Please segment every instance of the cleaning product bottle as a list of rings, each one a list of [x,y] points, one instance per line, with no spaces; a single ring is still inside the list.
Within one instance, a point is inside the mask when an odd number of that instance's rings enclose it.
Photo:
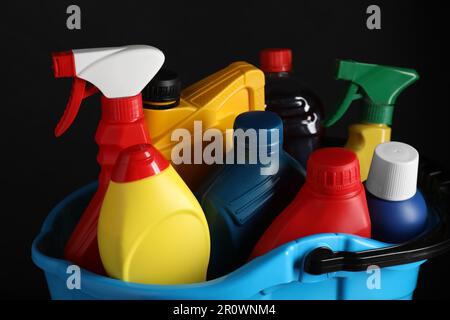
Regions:
[[[203,212],[195,197],[166,159],[151,144],[142,144],[125,149],[120,155],[113,170],[111,179],[101,209],[98,226],[98,242],[102,261],[109,276],[126,281],[147,284],[184,284],[205,281],[210,251],[209,229]]]
[[[324,117],[324,111],[322,103],[318,96],[299,81],[292,72],[292,51],[289,49],[276,49],[265,49],[260,52],[260,68],[264,71],[266,83],[265,89],[266,105],[266,110],[277,113],[283,119],[284,133],[284,149],[293,157],[305,168],[310,155],[320,144],[323,131],[322,121]]]
[[[368,206],[370,213],[372,225],[372,234],[374,239],[389,243],[401,243],[412,239],[420,234],[425,230],[427,221],[427,207],[424,199],[421,193],[417,188],[417,182],[419,159],[419,154],[416,149],[406,144],[398,142],[391,142],[381,144],[376,148],[366,185]]]
[[[143,91],[145,120],[151,131],[152,144],[170,161],[172,150],[180,141],[172,141],[172,134],[174,130],[180,128],[188,130],[192,137],[190,144],[192,148],[190,153],[194,156],[194,148],[203,148],[205,144],[202,140],[203,132],[211,128],[220,129],[226,142],[226,129],[232,129],[235,117],[244,112],[256,110],[264,110],[264,75],[261,70],[245,62],[236,62],[225,68],[184,89],[181,93],[181,97],[178,96],[178,81],[175,73],[162,73]],[[205,164],[202,160],[196,162],[193,158],[191,163],[176,164],[172,161],[173,166],[191,189],[195,190],[200,184],[205,176],[212,170],[214,166]],[[224,153],[231,148],[233,144],[225,145]],[[164,92],[170,93],[166,97]]]
[[[162,68],[155,76],[146,87],[142,91],[144,107],[144,114],[148,112],[148,118],[157,117],[160,115],[145,110],[166,110],[174,108],[180,104],[181,86],[181,82],[177,73],[171,70]],[[165,123],[169,121],[169,119],[165,119]],[[148,119],[149,123],[152,119]],[[160,126],[157,128],[161,128],[164,126]],[[158,130],[155,135],[158,135]]]
[[[84,98],[98,91],[102,93],[101,103],[102,113],[95,139],[99,147],[97,160],[101,168],[98,188],[66,245],[64,254],[65,258],[88,270],[99,273],[104,272],[99,255],[97,241],[97,226],[99,210],[110,179],[112,168],[121,150],[130,146],[140,143],[148,143],[150,140],[143,114],[141,91],[161,67],[164,61],[164,55],[159,49],[150,46],[139,45],[122,47],[75,50],[53,54],[53,67],[55,77],[74,77],[71,94],[64,114],[55,131],[57,137],[61,136],[70,126],[74,120]],[[91,87],[86,87],[87,82],[91,83]]]
[[[345,98],[335,114],[325,123],[325,127],[331,126],[339,120],[345,113],[353,101],[363,99],[362,110],[362,116],[359,123],[349,127],[349,137],[345,147],[354,151],[357,155],[360,162],[362,182],[366,180],[368,175],[374,151],[377,145],[381,143],[390,141],[391,137],[391,126],[396,101],[399,95],[407,88],[420,78],[415,70],[369,64],[345,60],[338,61],[337,79],[350,81],[351,82]]]
[[[205,213],[210,229],[212,247],[210,265],[208,271],[208,279],[212,279],[231,272],[245,262],[256,242],[271,222],[290,202],[294,198],[304,181],[300,167],[297,162],[282,149],[283,137],[282,121],[274,112],[254,111],[241,114],[236,118],[234,126],[235,146],[233,150],[235,160],[233,164],[229,163],[218,168],[213,171],[196,193]],[[257,158],[258,153],[271,157],[271,161],[262,161],[261,157]],[[242,138],[242,134],[250,134],[255,133],[254,140]],[[240,155],[244,161],[238,162]],[[251,161],[252,155],[256,157]]]
[[[310,235],[324,233],[343,233],[356,235],[369,238],[371,234],[371,226],[364,188],[360,180],[360,170],[358,160],[354,152],[343,148],[323,148],[314,152],[308,160],[306,182],[294,200],[275,220],[265,232],[253,250],[251,258],[259,256],[285,243]]]

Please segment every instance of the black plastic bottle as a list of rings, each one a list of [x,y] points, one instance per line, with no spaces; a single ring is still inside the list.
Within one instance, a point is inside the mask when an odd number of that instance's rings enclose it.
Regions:
[[[321,123],[324,117],[324,109],[321,101],[318,96],[299,81],[292,72],[292,51],[289,49],[265,49],[260,52],[260,68],[265,73],[266,79],[265,95],[266,103],[266,111],[271,111],[276,113],[282,118],[284,127],[284,149],[301,164],[303,168],[306,168],[306,164],[310,154],[320,146],[323,130]]]

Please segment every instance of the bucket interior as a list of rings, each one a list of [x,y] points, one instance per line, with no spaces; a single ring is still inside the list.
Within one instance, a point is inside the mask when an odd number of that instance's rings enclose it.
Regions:
[[[43,226],[41,234],[45,235],[36,244],[37,249],[45,256],[58,259],[64,260],[64,247],[93,195],[97,187],[97,183],[93,183],[78,191],[60,203],[52,212]],[[419,237],[433,229],[439,222],[439,216],[433,208],[429,206],[428,209],[429,212],[426,230]],[[387,246],[390,244],[385,244],[382,246]]]
[[[46,222],[43,226],[44,236],[37,244],[37,249],[43,254],[47,256],[59,259],[64,259],[64,248],[80,218],[88,204],[94,194],[97,187],[97,183],[93,183],[80,190],[84,196],[77,196],[69,197],[72,199],[66,199],[52,211],[52,215],[47,218]]]

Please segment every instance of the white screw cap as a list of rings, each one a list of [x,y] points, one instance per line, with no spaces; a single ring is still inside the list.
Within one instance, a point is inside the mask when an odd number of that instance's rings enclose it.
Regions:
[[[366,183],[366,189],[375,196],[382,199],[392,201],[403,201],[411,198],[416,194],[417,188],[417,182],[419,159],[419,154],[417,150],[411,146],[407,144],[399,142],[389,142],[378,145],[375,150],[367,182]]]

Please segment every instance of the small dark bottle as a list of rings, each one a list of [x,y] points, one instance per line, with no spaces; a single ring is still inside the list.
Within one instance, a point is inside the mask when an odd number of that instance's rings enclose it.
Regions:
[[[323,137],[323,128],[321,123],[324,117],[324,109],[321,101],[317,95],[302,84],[295,76],[292,72],[292,51],[289,49],[265,49],[260,52],[260,68],[265,73],[266,79],[265,93],[266,105],[266,111],[276,112],[282,119],[284,127],[284,149],[301,164],[303,168],[306,168],[306,164],[310,154],[320,146],[322,135]]]

